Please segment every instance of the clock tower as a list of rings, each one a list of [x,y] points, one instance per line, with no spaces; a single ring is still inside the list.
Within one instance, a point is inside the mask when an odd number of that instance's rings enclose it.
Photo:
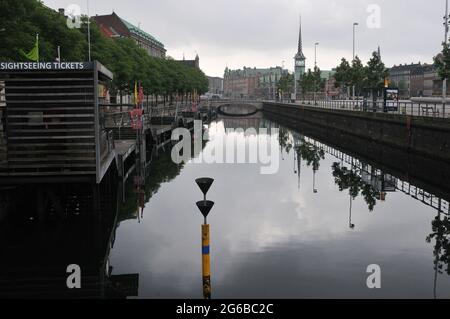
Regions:
[[[295,62],[295,91],[297,95],[299,93],[298,86],[298,82],[305,73],[306,67],[306,58],[303,52],[302,41],[302,29],[301,16],[300,19],[299,37],[298,46],[298,51],[294,58]]]

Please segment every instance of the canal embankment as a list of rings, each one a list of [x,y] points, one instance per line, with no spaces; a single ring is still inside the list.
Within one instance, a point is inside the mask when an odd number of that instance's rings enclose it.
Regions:
[[[276,115],[278,120],[299,123],[307,123],[324,128],[333,129],[343,133],[390,146],[403,151],[445,161],[450,160],[450,120],[430,117],[408,116],[396,114],[327,109],[301,105],[265,102],[263,106],[264,113]]]
[[[450,200],[450,185],[448,181],[450,178],[450,166],[448,160],[441,160],[434,157],[426,156],[412,152],[406,152],[401,148],[395,146],[369,139],[361,135],[350,134],[342,130],[338,130],[328,127],[318,125],[309,121],[302,121],[293,116],[287,116],[279,112],[265,112],[265,117],[269,120],[278,123],[288,128],[319,141],[382,170],[387,173],[397,177],[431,193],[446,199]]]

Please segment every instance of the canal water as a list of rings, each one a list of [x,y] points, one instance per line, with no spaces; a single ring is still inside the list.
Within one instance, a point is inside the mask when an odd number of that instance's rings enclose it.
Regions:
[[[102,227],[90,231],[101,253],[90,253],[95,245],[84,240],[80,248],[69,239],[66,230],[42,236],[42,227],[63,227],[75,220],[78,226],[87,228],[79,206],[66,222],[54,221],[45,226],[41,225],[32,211],[20,211],[21,218],[10,217],[2,225],[1,259],[10,267],[17,267],[17,263],[28,261],[25,272],[38,273],[43,267],[51,277],[49,270],[68,262],[77,263],[77,258],[87,257],[87,264],[102,265],[99,277],[103,288],[108,287],[108,278],[115,278],[115,288],[123,291],[120,297],[143,298],[202,298],[201,229],[203,218],[194,203],[204,198],[194,180],[200,177],[213,177],[215,181],[207,197],[216,203],[208,219],[211,228],[212,298],[450,298],[449,245],[450,228],[447,185],[434,185],[430,191],[425,182],[407,178],[406,165],[401,174],[374,163],[336,145],[333,139],[329,141],[315,139],[302,131],[301,127],[289,129],[278,123],[263,119],[218,120],[208,126],[209,139],[198,158],[211,151],[217,140],[235,140],[238,149],[249,149],[256,143],[271,140],[269,134],[279,130],[276,147],[271,150],[279,160],[279,169],[273,174],[261,174],[261,168],[268,164],[206,163],[193,159],[183,164],[172,163],[170,153],[162,154],[153,164],[144,188],[136,190],[133,184],[128,185],[124,204],[119,190],[106,197],[108,213],[102,215]],[[369,289],[367,283],[369,277],[368,268],[374,265],[380,270],[381,289]],[[272,129],[267,132],[260,130],[257,135],[227,132],[226,128],[245,128],[254,126]],[[17,199],[18,189],[2,190],[4,207],[20,207],[6,204]],[[10,276],[21,277],[5,265],[1,267],[2,282],[7,282]],[[20,280],[21,286],[15,281],[7,286],[20,295],[28,287]],[[55,257],[51,249],[64,250],[64,258]],[[61,246],[69,240],[71,248],[67,251]],[[118,297],[104,291],[99,296]]]

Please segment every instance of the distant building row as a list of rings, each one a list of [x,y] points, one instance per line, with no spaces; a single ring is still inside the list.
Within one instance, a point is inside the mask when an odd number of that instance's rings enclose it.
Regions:
[[[400,94],[403,98],[416,97],[425,97],[442,96],[442,92],[443,82],[440,78],[434,65],[417,63],[419,64],[406,64],[392,67],[390,70],[390,78],[391,86],[395,86],[399,88]]]
[[[244,67],[242,70],[231,70],[226,68],[224,76],[224,93],[225,97],[242,99],[243,98],[264,98],[271,99],[276,96],[278,82],[284,74],[288,74],[288,70],[286,70],[281,67],[273,67],[265,69],[249,68]]]

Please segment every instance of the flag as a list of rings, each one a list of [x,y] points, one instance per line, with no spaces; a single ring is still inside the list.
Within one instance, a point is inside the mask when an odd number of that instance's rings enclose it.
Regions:
[[[141,84],[139,84],[139,92],[138,101],[139,105],[143,105],[142,104],[144,101],[144,93],[143,88]]]
[[[20,53],[24,56],[30,60],[34,61],[39,62],[39,35],[36,35],[36,41],[34,46],[32,50],[28,53],[26,53],[22,50],[20,50]]]
[[[134,97],[134,101],[137,107],[138,103],[138,90],[137,81],[135,81]]]

